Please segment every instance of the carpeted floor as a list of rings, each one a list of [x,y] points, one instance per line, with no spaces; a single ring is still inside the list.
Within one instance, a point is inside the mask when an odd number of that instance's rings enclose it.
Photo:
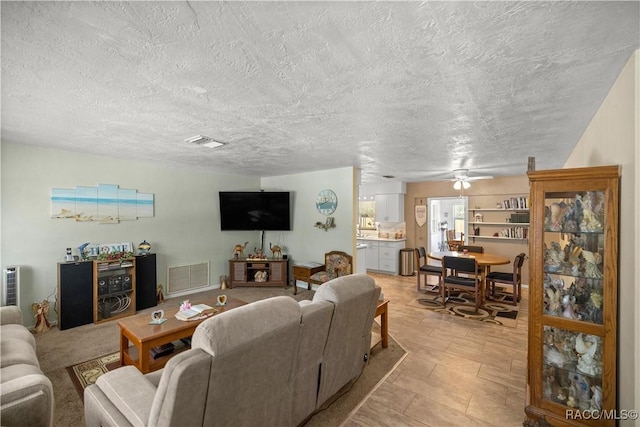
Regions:
[[[43,334],[36,335],[37,349],[42,371],[51,379],[54,388],[55,404],[54,425],[66,426],[84,425],[84,411],[82,402],[68,372],[68,367],[116,352],[118,348],[119,330],[115,321],[95,325],[91,324],[63,331],[54,328]],[[306,425],[313,427],[338,425],[345,419],[403,357],[406,352],[391,338],[387,350],[378,345],[372,351],[370,360],[362,375],[349,391],[325,410],[315,415]],[[288,295],[298,300],[311,299],[314,292],[299,289],[298,294],[294,296],[290,287],[286,289],[280,288],[241,288],[207,291],[187,297],[166,300],[158,306],[141,312],[150,312],[157,309],[167,309],[177,307],[183,299],[189,299],[195,304],[200,299],[214,298],[223,292],[228,296],[251,302],[278,295]]]
[[[450,294],[452,298],[448,300],[446,304],[442,304],[442,298],[437,294],[428,293],[423,296],[407,304],[410,306],[423,308],[472,320],[485,322],[513,328],[517,327],[518,317],[518,307],[511,304],[510,296],[503,295],[498,293],[498,298],[486,301],[475,313],[474,299],[473,295],[464,292]]]

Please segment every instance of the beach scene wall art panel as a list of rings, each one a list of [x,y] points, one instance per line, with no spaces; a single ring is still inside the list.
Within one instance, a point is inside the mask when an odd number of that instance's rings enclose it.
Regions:
[[[133,189],[118,189],[118,216],[121,221],[128,220],[137,220],[137,191]]]
[[[76,189],[71,189],[51,188],[51,218],[75,218],[76,214]]]
[[[76,193],[76,221],[95,221],[98,215],[98,189],[95,187],[78,186],[75,191]]]
[[[137,210],[137,216],[140,218],[146,218],[154,216],[154,194],[150,193],[137,193],[137,202],[136,206]]]
[[[102,223],[115,223],[119,221],[118,208],[118,186],[110,184],[98,184],[98,221]]]
[[[117,223],[122,220],[134,220],[141,218],[154,216],[154,193],[139,193],[134,189],[121,189],[118,185],[110,184],[99,184],[95,187],[78,186],[74,189],[51,188],[51,218],[71,218],[77,221],[92,221],[102,223]]]

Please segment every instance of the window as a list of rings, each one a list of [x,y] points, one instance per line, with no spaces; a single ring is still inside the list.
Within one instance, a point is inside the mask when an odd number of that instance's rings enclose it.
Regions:
[[[360,200],[359,203],[359,225],[360,229],[375,229],[375,200]]]

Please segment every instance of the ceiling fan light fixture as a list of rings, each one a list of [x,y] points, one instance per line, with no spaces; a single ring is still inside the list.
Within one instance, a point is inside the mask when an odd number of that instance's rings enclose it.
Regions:
[[[466,189],[470,188],[470,183],[465,180],[461,180],[459,179],[454,182],[453,187],[455,190]]]

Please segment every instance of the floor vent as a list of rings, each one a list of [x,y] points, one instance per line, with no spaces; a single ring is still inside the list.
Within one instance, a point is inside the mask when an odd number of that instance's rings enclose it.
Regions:
[[[20,266],[10,266],[3,270],[2,306],[7,306],[11,305],[20,306]]]
[[[167,278],[167,294],[169,295],[190,290],[209,286],[209,262],[202,263],[180,266],[168,267]]]

